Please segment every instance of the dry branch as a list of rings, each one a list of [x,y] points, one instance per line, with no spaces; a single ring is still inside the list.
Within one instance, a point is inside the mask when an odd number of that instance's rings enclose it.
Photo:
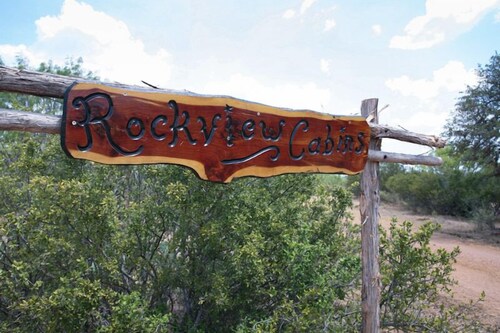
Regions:
[[[438,148],[442,148],[446,145],[446,141],[434,135],[430,135],[420,134],[396,128],[385,125],[370,123],[371,133],[371,137],[379,139],[385,138],[389,138],[412,143]]]
[[[26,112],[14,110],[2,109],[0,107],[0,130],[21,131],[37,133],[60,134],[61,126],[61,117],[30,112]]]
[[[373,161],[385,163],[398,163],[416,165],[438,166],[443,163],[442,159],[438,157],[433,156],[421,155],[413,155],[380,151],[369,150],[368,157],[368,161]]]
[[[46,73],[21,70],[0,66],[0,91],[3,91],[27,94],[43,97],[48,97],[63,98],[66,90],[75,80],[75,78]]]

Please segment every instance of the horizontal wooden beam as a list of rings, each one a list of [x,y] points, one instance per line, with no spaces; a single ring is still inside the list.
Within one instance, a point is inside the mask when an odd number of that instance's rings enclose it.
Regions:
[[[433,156],[423,155],[413,155],[397,153],[379,151],[375,151],[369,150],[368,157],[368,161],[374,161],[384,163],[397,163],[415,165],[440,166],[443,162],[441,158]]]
[[[428,135],[411,132],[406,130],[392,127],[385,125],[380,124],[370,123],[371,133],[371,137],[379,139],[388,138],[406,142],[438,148],[442,148],[446,146],[446,141],[439,137],[432,135]]]
[[[149,87],[130,85],[112,82],[101,82],[72,77],[58,75],[54,74],[15,69],[10,67],[0,66],[0,91],[12,92],[16,93],[27,94],[42,97],[50,97],[63,99],[66,91],[73,83],[78,82],[98,83],[113,87],[121,88],[131,90],[162,92],[190,96],[208,96],[191,92],[186,90],[156,89]],[[212,97],[229,97],[227,96],[209,96]]]
[[[61,126],[61,117],[59,116],[49,115],[31,112],[27,112],[15,110],[4,109],[0,108],[0,130],[17,131],[22,131],[36,133],[60,134]]]
[[[30,71],[20,70],[3,66],[0,66],[0,91],[14,92],[17,93],[33,95],[43,97],[53,97],[63,99],[65,90],[77,79],[70,77],[46,73]]]

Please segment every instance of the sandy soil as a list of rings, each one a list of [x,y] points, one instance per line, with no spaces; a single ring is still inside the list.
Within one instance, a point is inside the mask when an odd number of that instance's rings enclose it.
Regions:
[[[434,234],[430,244],[436,248],[443,248],[450,250],[458,246],[462,252],[458,257],[453,276],[458,283],[454,290],[455,299],[462,302],[467,303],[471,300],[476,301],[484,290],[486,296],[484,302],[478,304],[478,309],[482,312],[480,317],[489,324],[500,325],[500,235],[489,233],[476,233],[474,224],[448,217],[414,214],[398,206],[382,203],[380,210],[380,225],[387,227],[394,216],[400,221],[409,220],[417,226],[429,221],[441,224],[442,230]],[[355,206],[355,211],[359,220],[359,208]]]

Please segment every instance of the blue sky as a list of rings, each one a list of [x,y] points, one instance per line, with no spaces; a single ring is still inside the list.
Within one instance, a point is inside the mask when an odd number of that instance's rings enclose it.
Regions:
[[[200,93],[223,94],[277,106],[347,115],[357,113],[362,99],[374,97],[380,98],[379,107],[390,104],[380,115],[380,122],[427,134],[439,134],[461,91],[476,82],[475,71],[478,64],[486,64],[495,51],[500,51],[500,0],[443,0],[411,1],[391,0],[369,1],[343,0],[240,0],[106,0],[17,0],[4,3],[0,15],[0,57],[8,64],[14,65],[16,55],[25,56],[33,66],[50,59],[61,65],[69,57],[83,57],[86,68],[94,71],[104,80],[138,84],[143,80],[164,88],[185,89]],[[420,153],[429,149],[385,140],[383,150]]]

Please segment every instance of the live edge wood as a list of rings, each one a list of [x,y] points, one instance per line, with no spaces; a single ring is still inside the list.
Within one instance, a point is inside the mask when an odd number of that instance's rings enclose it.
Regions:
[[[266,177],[286,173],[306,172],[355,174],[362,171],[367,160],[370,129],[365,119],[361,117],[341,117],[308,111],[292,111],[226,97],[211,97],[171,94],[155,91],[130,90],[91,83],[79,83],[72,86],[65,95],[64,112],[62,124],[61,139],[63,148],[69,156],[109,164],[135,164],[164,163],[184,165],[194,170],[200,178],[218,182],[230,182],[234,177],[251,176]]]

